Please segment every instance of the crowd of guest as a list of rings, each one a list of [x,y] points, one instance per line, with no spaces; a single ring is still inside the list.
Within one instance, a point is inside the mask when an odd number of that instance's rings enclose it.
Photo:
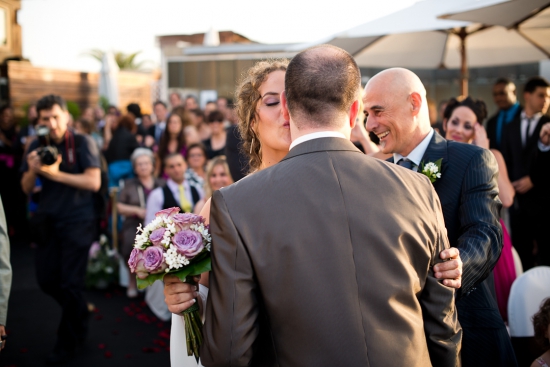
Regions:
[[[177,93],[170,93],[169,105],[161,100],[152,105],[153,115],[142,114],[140,106],[132,102],[123,110],[111,105],[106,111],[98,107],[87,107],[79,118],[69,121],[69,129],[80,135],[87,135],[96,145],[101,173],[102,188],[94,200],[105,203],[107,199],[107,187],[114,188],[117,193],[116,210],[122,221],[119,231],[119,253],[127,260],[131,252],[137,225],[150,222],[158,210],[176,206],[187,212],[199,213],[214,191],[238,181],[248,173],[248,162],[240,150],[240,137],[237,127],[237,118],[230,99],[222,98],[209,102],[201,110],[194,95],[183,98]],[[502,318],[506,321],[508,316],[507,304],[512,283],[520,273],[539,265],[550,265],[550,240],[545,227],[550,221],[550,179],[548,159],[542,153],[550,150],[550,118],[547,114],[550,103],[550,85],[544,78],[534,77],[527,82],[522,90],[523,106],[519,102],[515,84],[507,79],[498,79],[493,86],[494,103],[498,108],[497,113],[487,120],[487,106],[485,102],[471,97],[441,101],[438,107],[439,114],[431,120],[433,128],[446,139],[490,149],[498,164],[499,197],[503,204],[501,216],[504,248],[494,271],[496,298]],[[0,194],[6,211],[8,230],[12,237],[26,233],[27,211],[33,211],[40,199],[41,178],[37,177],[31,192],[25,194],[21,187],[21,168],[32,142],[36,140],[39,117],[36,105],[32,103],[27,109],[28,126],[17,127],[11,106],[0,107]],[[381,159],[389,158],[379,151],[377,136],[367,133],[362,116],[352,132],[352,141],[362,152]],[[148,297],[150,306],[160,318],[168,319],[169,313],[160,299],[162,291],[150,289]],[[135,277],[130,275],[126,295],[132,299],[138,296]],[[96,217],[105,220],[107,205],[96,205]]]

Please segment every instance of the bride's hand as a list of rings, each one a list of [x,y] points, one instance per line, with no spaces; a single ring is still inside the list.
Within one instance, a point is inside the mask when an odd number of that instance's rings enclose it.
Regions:
[[[196,286],[181,281],[180,279],[173,275],[166,275],[164,278],[164,288],[165,302],[168,306],[168,310],[173,313],[178,314],[192,306],[196,301],[196,299],[199,295],[198,290],[198,283],[201,276],[193,277],[197,284]]]
[[[474,126],[474,134],[473,144],[480,147],[487,149],[489,149],[489,141],[485,128],[480,124],[476,122]]]

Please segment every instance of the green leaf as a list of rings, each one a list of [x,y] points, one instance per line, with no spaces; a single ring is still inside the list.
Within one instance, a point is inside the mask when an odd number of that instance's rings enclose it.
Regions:
[[[160,280],[162,281],[165,275],[170,274],[177,276],[181,280],[185,282],[187,276],[199,275],[203,273],[211,270],[211,258],[209,252],[202,252],[199,256],[195,258],[191,264],[180,269],[168,272],[169,273],[164,272],[157,274],[150,274],[144,279],[137,278],[137,286],[140,290],[152,285],[155,281]]]

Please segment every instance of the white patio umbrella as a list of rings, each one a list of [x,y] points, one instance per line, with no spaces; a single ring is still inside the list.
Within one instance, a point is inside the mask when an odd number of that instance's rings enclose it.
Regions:
[[[497,4],[487,3],[487,1],[480,1],[470,7],[462,9],[461,11],[442,15],[440,18],[475,22],[484,24],[488,26],[501,26],[507,29],[515,32],[529,42],[550,59],[550,0],[507,0]]]
[[[100,74],[99,87],[99,95],[104,97],[108,100],[110,105],[116,106],[118,107],[119,103],[118,76],[119,68],[115,60],[114,55],[111,51],[106,51],[103,56]]]
[[[499,27],[488,27],[482,24],[456,20],[438,19],[439,15],[473,7],[479,1],[471,0],[425,0],[417,3],[410,7],[389,15],[361,25],[311,44],[329,43],[345,49],[353,55],[360,67],[378,67],[383,68],[400,66],[410,68],[461,68],[461,94],[467,95],[468,67],[481,67],[531,62],[544,59],[546,56],[515,32]],[[494,4],[503,0],[485,0],[484,4]]]

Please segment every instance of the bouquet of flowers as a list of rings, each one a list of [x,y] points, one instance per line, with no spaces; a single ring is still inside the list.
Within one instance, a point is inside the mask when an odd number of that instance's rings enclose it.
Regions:
[[[94,287],[98,289],[106,289],[109,285],[118,281],[118,269],[119,265],[117,252],[109,246],[109,240],[105,234],[101,234],[99,238],[99,242],[95,242],[90,246],[86,277],[86,285],[89,287]]]
[[[158,280],[162,280],[166,274],[173,274],[184,282],[195,284],[191,278],[211,269],[211,259],[210,255],[211,239],[208,226],[204,224],[204,217],[187,213],[179,213],[180,209],[176,207],[162,210],[156,213],[155,219],[144,227],[138,227],[134,246],[128,264],[132,273],[136,273],[138,289],[143,289]],[[199,348],[202,343],[201,321],[198,303],[195,304],[184,312],[186,338],[188,355],[194,355],[198,362],[199,354]]]

